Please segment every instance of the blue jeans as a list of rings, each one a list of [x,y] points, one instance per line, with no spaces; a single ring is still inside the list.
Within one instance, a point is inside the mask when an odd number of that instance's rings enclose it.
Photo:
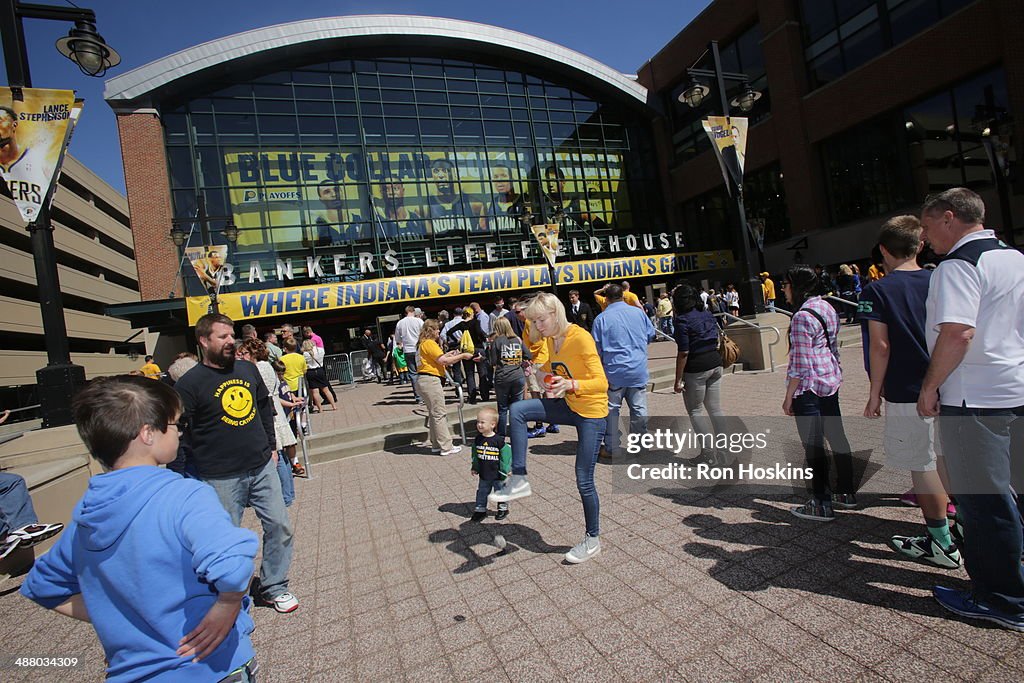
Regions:
[[[492,480],[481,478],[479,480],[475,501],[476,511],[485,511],[487,508],[487,499],[490,492],[500,486],[501,480],[494,479]],[[498,504],[498,510],[508,510],[508,504],[506,501]]]
[[[38,522],[25,481],[22,477],[16,474],[0,472],[0,543],[6,538],[9,532]]]
[[[295,489],[291,463],[282,450],[278,455],[277,472],[280,479],[283,499],[286,507],[290,507],[294,500],[295,496]]]
[[[1024,614],[1024,568],[1021,564],[1022,546],[1022,516],[1024,512],[1024,495],[1019,488],[1014,491],[1014,477],[1019,476],[1024,465],[1024,445],[1015,443],[1011,446],[1011,424],[1024,418],[1024,406],[1013,409],[986,409],[941,405],[938,423],[942,448],[949,476],[950,492],[956,499],[958,517],[964,528],[963,554],[966,568],[979,598],[996,609],[1017,615]]]
[[[408,375],[412,385],[414,396],[419,400],[418,381],[418,361],[416,352],[405,352],[405,358],[407,363]]]
[[[615,387],[609,386],[608,394],[609,414],[607,418],[606,432],[604,441],[607,448],[616,453],[620,447],[620,437],[619,420],[621,405],[624,398],[629,407],[630,413],[630,434],[641,434],[647,432],[648,415],[646,386],[634,387]]]
[[[851,448],[845,434],[841,416],[838,390],[834,395],[821,397],[809,390],[793,398],[792,409],[795,415],[797,427],[805,452],[807,464],[812,468],[812,487],[815,498],[822,501],[831,500],[830,467],[825,447],[826,438],[832,451],[837,471],[837,493],[855,493]]]
[[[659,318],[660,328],[662,332],[671,336],[674,334],[673,319],[671,316]]]
[[[245,507],[252,506],[264,529],[263,552],[260,574],[261,593],[264,599],[270,600],[288,591],[288,573],[292,558],[293,532],[284,503],[280,480],[274,463],[271,458],[264,466],[235,475],[221,478],[210,478],[203,480],[212,486],[235,525],[239,527]]]
[[[509,410],[511,405],[516,402],[522,400],[526,382],[525,377],[521,377],[510,381],[502,381],[495,384],[495,396],[497,404],[498,414],[498,418],[497,433],[504,436],[508,436],[508,428],[507,423]]]
[[[594,482],[594,475],[599,447],[604,435],[607,423],[605,418],[585,418],[573,412],[564,399],[544,399],[521,400],[512,405],[509,412],[510,436],[512,455],[512,474],[526,475],[527,429],[527,423],[531,421],[545,421],[552,424],[571,425],[577,429],[578,440],[575,461],[576,481],[583,505],[587,536],[599,536],[599,498]]]

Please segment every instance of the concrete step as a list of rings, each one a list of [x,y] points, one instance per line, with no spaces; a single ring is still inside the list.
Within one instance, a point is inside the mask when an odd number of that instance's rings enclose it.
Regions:
[[[29,431],[14,439],[0,444],[0,468],[9,469],[17,469],[23,466],[61,460],[65,458],[88,454],[78,435],[76,427],[70,425],[50,429]]]

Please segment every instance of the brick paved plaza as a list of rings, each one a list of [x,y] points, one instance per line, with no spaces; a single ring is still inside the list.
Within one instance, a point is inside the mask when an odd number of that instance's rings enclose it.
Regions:
[[[885,544],[893,533],[916,533],[921,523],[918,510],[899,507],[895,499],[910,479],[884,469],[874,475],[871,489],[892,492],[863,494],[861,509],[843,513],[831,525],[799,521],[786,510],[798,496],[672,491],[639,495],[614,492],[610,464],[598,464],[603,552],[593,562],[566,565],[561,555],[583,536],[582,512],[574,484],[571,428],[560,435],[531,442],[530,474],[534,496],[511,503],[512,515],[499,526],[510,547],[504,554],[491,544],[494,525],[469,522],[475,483],[469,472],[469,456],[440,458],[406,447],[314,466],[312,479],[297,481],[298,499],[291,509],[297,533],[291,586],[302,605],[292,616],[257,608],[255,640],[263,681],[412,680],[416,681],[653,680],[662,681],[932,680],[1011,681],[1024,679],[1024,636],[945,617],[929,594],[934,583],[965,587],[966,574],[900,560]],[[85,655],[88,667],[68,673],[0,674],[0,680],[102,680],[102,652],[90,627],[33,606],[17,594],[20,578],[0,586],[0,650],[8,653]],[[782,372],[726,376],[723,397],[727,414],[748,416],[780,416]],[[339,391],[344,411],[322,416],[318,429],[372,420],[374,404],[388,417],[413,411],[407,390],[365,385]],[[867,389],[857,347],[843,349],[849,376],[843,390],[844,414],[860,414]],[[682,399],[661,388],[650,400],[653,414],[682,413]],[[879,424],[850,420],[851,440],[880,442]],[[666,366],[674,345],[655,344],[652,367]]]

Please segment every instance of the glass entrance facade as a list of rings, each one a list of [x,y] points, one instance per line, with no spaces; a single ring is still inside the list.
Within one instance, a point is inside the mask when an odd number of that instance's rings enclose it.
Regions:
[[[665,226],[647,115],[632,106],[602,100],[571,85],[505,66],[437,58],[380,57],[373,59],[342,59],[240,78],[230,83],[208,83],[202,95],[162,103],[175,220],[191,236],[185,248],[203,248],[204,238],[196,220],[200,195],[204,199],[209,241],[226,244],[221,231],[230,216],[238,230],[237,240],[227,246],[234,271],[231,292],[310,282],[323,283],[542,262],[530,225],[558,223],[566,259],[589,257],[620,235],[661,237],[638,241],[640,251],[663,252]],[[191,294],[203,292],[198,278],[189,278]]]

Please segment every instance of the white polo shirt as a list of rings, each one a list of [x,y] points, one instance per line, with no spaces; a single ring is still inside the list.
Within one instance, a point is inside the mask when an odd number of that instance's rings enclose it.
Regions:
[[[932,275],[927,302],[926,334],[929,353],[933,352],[941,323],[958,323],[974,327],[975,334],[961,363],[940,387],[940,402],[944,405],[978,408],[1011,408],[1024,406],[1024,255],[1013,249],[1001,247],[992,230],[982,230],[966,236],[957,242]]]
[[[408,315],[397,322],[395,333],[396,344],[401,344],[404,353],[409,354],[416,352],[418,343],[419,335],[424,323],[423,320],[417,317]]]

